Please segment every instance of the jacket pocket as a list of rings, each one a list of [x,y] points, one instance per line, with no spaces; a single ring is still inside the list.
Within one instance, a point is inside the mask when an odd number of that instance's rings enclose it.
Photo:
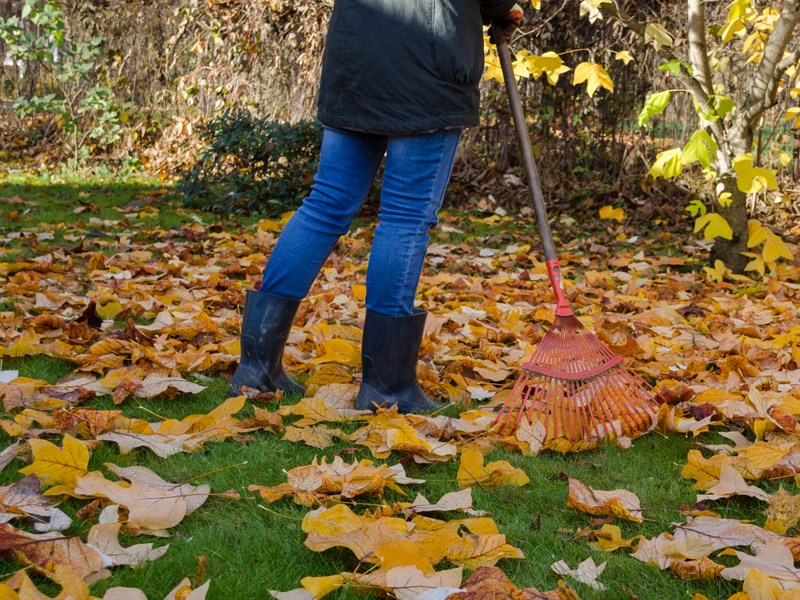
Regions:
[[[478,0],[431,0],[433,6],[432,17],[434,63],[438,75],[446,81],[459,84],[475,84],[479,81],[483,71],[484,63],[482,25]]]

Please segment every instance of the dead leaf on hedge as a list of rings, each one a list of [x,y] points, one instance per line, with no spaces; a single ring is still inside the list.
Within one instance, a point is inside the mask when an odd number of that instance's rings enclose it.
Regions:
[[[391,467],[384,465],[373,466],[372,461],[364,460],[348,464],[339,456],[335,456],[333,462],[328,463],[325,456],[320,463],[315,456],[311,465],[297,467],[287,472],[287,483],[271,487],[255,485],[248,486],[249,491],[258,491],[264,501],[272,503],[288,495],[294,496],[296,503],[311,507],[326,497],[336,497],[351,498],[361,495],[380,495],[386,487],[403,495],[402,485],[425,482],[423,480],[408,478],[402,466],[398,464]]]
[[[495,461],[484,465],[484,456],[476,450],[465,450],[461,456],[461,460],[457,474],[457,481],[460,487],[468,487],[476,485],[487,487],[496,487],[504,485],[521,486],[526,485],[530,480],[522,470],[514,467],[506,461]]]
[[[638,497],[630,491],[621,489],[609,491],[594,490],[574,478],[569,478],[569,493],[567,501],[568,506],[589,514],[599,516],[613,516],[638,523],[643,522],[642,511]]]

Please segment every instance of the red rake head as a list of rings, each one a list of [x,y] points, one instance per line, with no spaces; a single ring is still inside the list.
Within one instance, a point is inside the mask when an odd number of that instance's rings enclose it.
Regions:
[[[625,368],[622,357],[610,350],[593,334],[585,330],[579,320],[573,316],[558,316],[530,360],[523,367],[523,371],[496,418],[501,431],[514,432],[524,417],[530,422],[537,420],[545,425],[546,439],[565,438],[570,441],[596,440],[623,435],[632,437],[651,428],[656,412],[652,393],[644,379]]]

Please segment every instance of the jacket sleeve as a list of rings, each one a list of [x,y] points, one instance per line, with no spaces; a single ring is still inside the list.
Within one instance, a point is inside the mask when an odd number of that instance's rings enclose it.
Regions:
[[[517,0],[480,0],[480,6],[481,14],[486,17],[497,17],[506,14],[513,7]]]

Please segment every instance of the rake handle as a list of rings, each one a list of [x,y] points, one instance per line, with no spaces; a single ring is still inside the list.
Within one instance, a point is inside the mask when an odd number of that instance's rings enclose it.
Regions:
[[[572,316],[573,314],[563,288],[557,256],[545,204],[525,117],[516,82],[510,53],[507,42],[499,41],[496,46],[499,57],[507,94],[528,180],[528,185],[533,202],[538,228],[542,243],[548,273],[557,302],[556,316]]]
[[[497,49],[503,74],[505,86],[511,110],[527,176],[529,188],[533,201],[539,232],[542,239],[545,259],[549,261],[557,258],[556,252],[547,214],[539,177],[527,128],[525,116],[515,78],[510,52],[506,42],[497,42]]]

